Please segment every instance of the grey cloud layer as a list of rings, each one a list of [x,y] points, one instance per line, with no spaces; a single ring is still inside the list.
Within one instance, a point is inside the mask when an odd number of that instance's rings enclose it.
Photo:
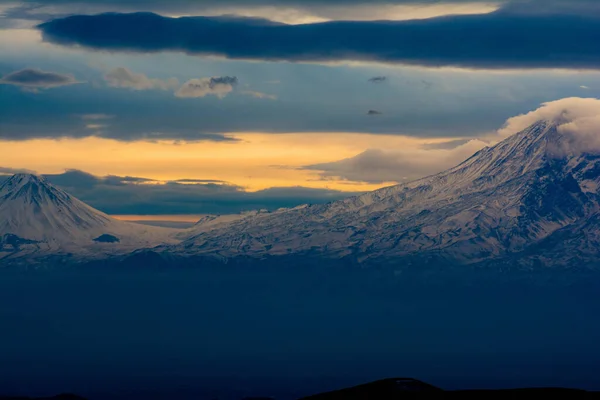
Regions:
[[[354,194],[330,190],[299,187],[279,188],[272,188],[251,193],[238,186],[215,180],[183,179],[160,184],[143,184],[154,181],[146,178],[113,176],[99,177],[79,170],[69,170],[62,174],[46,175],[48,180],[89,204],[109,214],[138,214],[142,215],[224,213],[235,213],[247,210],[262,209],[272,210],[283,207],[291,207],[308,203],[321,203],[341,199]],[[7,173],[21,171],[7,169]],[[0,176],[0,181],[7,178]]]
[[[117,67],[105,74],[105,79],[109,86],[123,88],[128,88],[136,90],[142,90],[155,89],[166,90],[173,89],[179,86],[179,81],[175,78],[171,78],[166,80],[154,79],[148,78],[145,74],[135,73],[124,67]]]
[[[154,89],[167,91],[168,90],[174,90],[174,96],[182,98],[193,98],[204,97],[208,95],[213,95],[222,98],[233,91],[238,82],[238,78],[226,76],[222,77],[198,78],[190,79],[181,86],[177,78],[158,79],[149,77],[142,73],[136,73],[124,67],[117,67],[105,74],[104,78],[110,87],[125,88],[136,90],[150,90]]]
[[[600,68],[600,54],[597,50],[597,44],[600,40],[600,13],[572,14],[533,14],[523,9],[516,11],[504,9],[485,15],[449,16],[421,20],[390,22],[353,22],[347,21],[297,25],[288,25],[252,18],[218,17],[194,17],[168,18],[149,13],[117,14],[103,14],[91,16],[76,16],[50,21],[39,26],[46,41],[69,46],[76,45],[102,50],[147,52],[178,51],[201,55],[218,55],[234,59],[281,60],[300,62],[315,61],[362,60],[436,67],[449,66],[485,69],[534,68]],[[152,35],[144,34],[151,29]]]
[[[75,84],[78,82],[73,75],[42,71],[42,70],[30,68],[20,70],[10,73],[0,79],[0,84],[8,84],[17,86],[28,89],[46,89]]]
[[[214,77],[208,78],[192,79],[184,83],[175,93],[175,97],[188,98],[193,98],[204,97],[208,95],[213,95],[222,98],[234,90],[234,88],[238,83],[238,79],[235,77],[224,76],[226,77]]]
[[[4,167],[0,167],[0,175],[10,175],[22,173],[34,173],[36,172],[26,169],[19,169]],[[1,177],[0,177],[1,180],[3,178]]]
[[[167,2],[162,0],[44,0],[44,5],[69,5],[73,6],[84,5],[104,5],[120,9],[154,9],[171,10],[191,9],[238,6],[250,7],[263,6],[286,7],[292,6],[296,7],[333,6],[348,6],[363,5],[365,0],[171,0]],[[375,5],[424,5],[439,4],[440,0],[372,0],[368,3]],[[453,0],[448,2],[461,4],[462,3],[490,3],[490,0]],[[20,0],[25,4],[39,4],[39,0]],[[508,3],[510,0],[500,0],[496,3]]]
[[[305,9],[361,6],[365,5],[365,0],[172,0],[168,1],[158,0],[44,0],[43,6],[61,6],[74,9],[87,6],[104,7],[114,10],[136,10],[166,12],[200,11],[204,9],[239,7],[272,7],[276,8],[289,7]],[[599,9],[597,0],[449,0],[445,1],[435,0],[370,0],[369,4],[375,7],[380,6],[397,5],[418,6],[439,5],[440,3],[463,4],[496,4],[505,9],[537,13],[562,12],[588,12]],[[40,6],[40,0],[20,0],[28,8]],[[41,6],[40,14],[49,15],[50,10]]]
[[[320,171],[322,180],[337,179],[343,179],[348,181],[378,183],[389,182],[400,182],[413,180],[437,173],[458,164],[485,146],[485,142],[476,139],[465,142],[452,141],[414,151],[371,149],[365,151],[353,157],[337,161],[306,166],[304,169]]]
[[[364,1],[354,0],[173,0],[166,1],[158,0],[72,0],[25,0],[20,2],[9,3],[9,7],[0,14],[0,29],[8,29],[22,27],[30,27],[36,23],[66,16],[80,14],[91,14],[103,12],[125,12],[146,11],[172,15],[249,15],[267,17],[279,16],[282,20],[301,22],[303,17],[314,17],[327,19],[352,20],[356,14],[362,18],[377,20],[387,13],[380,13],[381,9],[397,6],[407,6],[417,10],[431,5],[439,10],[439,0],[371,0],[367,8]],[[490,0],[452,0],[451,5],[479,7],[482,3],[488,9]],[[500,4],[509,0],[494,0],[493,4]],[[362,10],[352,12],[356,7]]]

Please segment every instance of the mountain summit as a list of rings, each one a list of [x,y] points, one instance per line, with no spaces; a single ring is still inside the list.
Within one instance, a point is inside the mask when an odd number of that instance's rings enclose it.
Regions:
[[[251,216],[216,226],[198,227],[188,239],[171,250],[193,255],[245,256],[256,257],[297,254],[317,256],[336,259],[349,258],[356,262],[395,262],[399,260],[434,256],[461,263],[473,263],[523,252],[560,231],[576,227],[599,211],[600,156],[577,150],[573,143],[577,139],[562,130],[556,120],[541,120],[492,147],[484,148],[459,165],[441,173],[408,183],[382,189],[333,203]]]
[[[17,235],[21,237],[38,241],[69,239],[74,240],[80,238],[83,232],[100,232],[108,229],[113,221],[106,215],[92,208],[52,185],[43,177],[27,174],[17,174],[5,181],[0,188],[0,231]]]
[[[91,207],[48,182],[44,177],[28,174],[16,174],[0,185],[0,261],[11,258],[35,255],[40,256],[60,254],[75,254],[94,257],[110,254],[133,251],[138,248],[173,242],[170,237],[173,232],[167,229],[149,227],[118,221]]]
[[[0,185],[0,261],[28,254],[71,254],[80,259],[98,258],[135,253],[146,265],[149,257],[177,260],[185,258],[194,263],[198,260],[228,260],[261,261],[289,255],[300,261],[315,258],[366,265],[421,265],[424,260],[436,260],[451,264],[474,264],[502,261],[527,265],[568,266],[600,263],[600,151],[589,145],[596,136],[565,128],[565,121],[547,117],[493,146],[484,148],[460,164],[446,171],[411,182],[382,189],[324,205],[309,205],[274,211],[249,212],[234,216],[206,217],[189,230],[169,230],[118,221],[92,208],[37,176],[18,174]],[[154,247],[153,254],[135,251]]]

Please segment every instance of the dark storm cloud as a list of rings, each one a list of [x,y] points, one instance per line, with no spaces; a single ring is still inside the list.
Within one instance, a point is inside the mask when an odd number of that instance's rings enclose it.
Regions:
[[[382,113],[382,112],[375,110],[369,110],[367,113],[367,115],[372,116],[381,115]]]
[[[151,121],[144,122],[135,120],[131,117],[119,124],[106,125],[96,124],[85,126],[70,121],[68,117],[50,116],[45,116],[44,120],[32,121],[21,118],[17,121],[1,121],[2,113],[0,113],[0,140],[25,140],[45,138],[79,138],[96,137],[127,142],[142,140],[152,142],[164,140],[176,143],[185,142],[211,141],[218,142],[235,142],[239,140],[224,134],[203,132],[201,129],[188,126],[177,126],[177,121],[167,120],[163,122],[159,121],[157,127],[152,127]],[[166,126],[173,121],[175,125]]]
[[[18,86],[27,89],[46,89],[74,84],[79,82],[71,75],[52,72],[48,72],[37,69],[27,68],[10,73],[0,79],[0,84],[8,84]]]
[[[421,20],[357,22],[345,21],[298,25],[277,24],[267,20],[229,17],[193,17],[169,18],[149,13],[118,14],[114,13],[89,16],[76,16],[50,21],[39,26],[46,41],[69,46],[77,45],[101,50],[143,52],[180,51],[192,54],[225,56],[229,58],[301,62],[323,62],[349,59],[436,67],[447,66],[486,69],[533,68],[600,68],[600,53],[597,45],[600,41],[600,15],[594,12],[579,14],[536,14],[502,9],[489,14],[477,15],[448,16]]]
[[[596,0],[513,0],[506,1],[502,8],[504,12],[528,14],[548,15],[551,14],[578,14],[582,15],[589,14],[596,14],[600,13],[600,3]]]
[[[364,0],[171,0],[167,1],[161,0],[43,0],[43,5],[66,6],[99,5],[120,9],[169,10],[196,9],[220,7],[230,7],[234,6],[241,7],[271,6],[276,7],[280,6],[285,7],[347,6],[365,5]],[[441,0],[370,0],[368,4],[379,5],[433,5],[438,4]],[[490,0],[453,0],[448,2],[460,4],[471,3],[475,4],[480,3],[490,3]],[[40,0],[21,0],[21,3],[36,6],[40,4]],[[499,3],[505,3],[509,0],[500,0]]]
[[[88,189],[99,185],[110,186],[122,186],[131,184],[150,183],[155,182],[154,180],[145,178],[126,176],[118,176],[110,175],[103,177],[98,177],[80,170],[72,169],[68,169],[63,174],[45,175],[51,182],[60,186],[65,186],[83,189]]]
[[[49,91],[38,100],[32,101],[33,94],[21,91],[2,91],[0,87],[0,139],[13,140],[25,140],[37,138],[83,138],[92,136],[123,141],[145,140],[150,141],[167,140],[192,142],[197,141],[224,141],[233,142],[237,140],[222,133],[224,129],[219,129],[214,125],[218,122],[199,117],[198,104],[179,104],[183,101],[166,92],[131,91],[126,95],[112,88],[91,88],[86,85],[77,85],[77,87],[59,94]],[[215,115],[214,119],[222,120],[229,111],[225,109],[220,110],[211,104],[205,104],[202,109],[203,115]]]
[[[44,175],[50,182],[62,188],[78,198],[94,207],[110,214],[159,215],[218,213],[235,213],[246,210],[264,209],[273,210],[283,207],[292,207],[303,204],[321,203],[338,200],[356,194],[324,189],[317,189],[301,187],[271,188],[255,192],[246,192],[243,188],[233,184],[216,180],[192,179],[184,179],[165,182],[157,182],[151,179],[136,177],[124,177],[114,176],[100,177],[78,170],[68,170],[61,174]],[[0,172],[14,173],[27,171],[18,169],[0,168]],[[0,176],[0,183],[8,176]]]
[[[320,7],[344,7],[361,6],[365,5],[365,0],[171,0],[167,1],[161,0],[20,0],[22,10],[39,10],[40,15],[48,15],[51,11],[45,6],[62,6],[73,9],[84,6],[106,7],[115,10],[133,10],[173,12],[178,11],[208,9],[218,7],[258,7],[262,6],[279,7],[311,8]],[[369,4],[374,6],[391,5],[425,6],[443,3],[464,4],[486,4],[495,3],[507,10],[534,13],[580,13],[598,10],[600,6],[596,0],[453,0],[370,0]],[[21,17],[27,16],[26,12],[21,12]]]

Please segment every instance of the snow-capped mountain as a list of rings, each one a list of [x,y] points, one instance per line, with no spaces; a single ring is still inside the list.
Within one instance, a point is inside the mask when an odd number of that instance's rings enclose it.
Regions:
[[[203,260],[273,260],[280,256],[291,256],[299,260],[317,258],[364,264],[418,264],[425,258],[460,264],[503,262],[531,265],[568,265],[600,262],[600,155],[574,143],[577,138],[561,129],[560,120],[543,120],[491,147],[484,148],[462,163],[444,172],[405,184],[385,188],[325,205],[307,205],[272,212],[258,211],[235,215],[205,216],[193,227],[187,230],[159,228],[118,221],[83,203],[39,177],[31,175],[15,175],[0,187],[0,265],[11,259],[30,256],[67,255],[78,260],[94,260],[116,256],[134,260],[140,264]]]
[[[312,255],[330,258],[350,258],[358,262],[402,259],[406,257],[434,255],[462,263],[472,263],[524,252],[558,232],[575,227],[591,218],[599,219],[600,156],[573,150],[572,137],[560,131],[558,121],[539,121],[523,131],[507,138],[495,146],[485,148],[457,166],[441,173],[409,183],[386,188],[333,203],[245,216],[226,223],[198,225],[181,244],[171,247],[167,251],[191,255],[216,255],[227,258],[239,256],[260,258],[269,255]]]
[[[173,243],[171,230],[132,224],[116,220],[84,203],[51,184],[44,178],[28,174],[17,174],[4,182],[0,187],[0,260],[31,255],[41,256],[51,254],[78,254],[89,257],[126,252],[143,247],[149,247],[166,243]]]

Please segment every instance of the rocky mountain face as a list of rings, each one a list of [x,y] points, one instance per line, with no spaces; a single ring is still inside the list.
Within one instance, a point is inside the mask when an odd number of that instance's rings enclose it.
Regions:
[[[591,232],[599,210],[600,156],[571,150],[569,135],[561,133],[555,121],[540,121],[527,129],[477,153],[459,165],[441,173],[406,184],[390,187],[329,204],[300,207],[289,210],[251,215],[223,224],[199,226],[181,243],[167,250],[188,255],[216,255],[226,258],[241,256],[259,258],[267,256],[314,255],[330,259],[345,258],[361,263],[399,260],[404,258],[433,256],[461,263],[475,263],[525,252],[557,235],[567,235],[579,248],[586,247],[594,251],[593,233],[566,234],[565,230],[580,232],[579,226],[586,226]]]
[[[600,260],[600,156],[572,144],[575,137],[562,131],[558,121],[539,121],[521,132],[507,138],[493,147],[484,148],[457,166],[441,173],[404,184],[385,188],[325,205],[308,205],[271,212],[259,211],[230,216],[207,216],[188,230],[169,230],[118,221],[90,207],[40,178],[29,175],[16,175],[0,186],[0,253],[23,256],[23,249],[37,249],[31,253],[55,254],[69,252],[80,259],[122,256],[143,263],[150,259],[161,265],[185,260],[194,265],[199,259],[219,262],[306,259],[334,260],[366,265],[408,264],[419,265],[423,260],[434,259],[444,263],[477,265],[493,262],[531,266],[569,266],[582,263],[593,264]]]

